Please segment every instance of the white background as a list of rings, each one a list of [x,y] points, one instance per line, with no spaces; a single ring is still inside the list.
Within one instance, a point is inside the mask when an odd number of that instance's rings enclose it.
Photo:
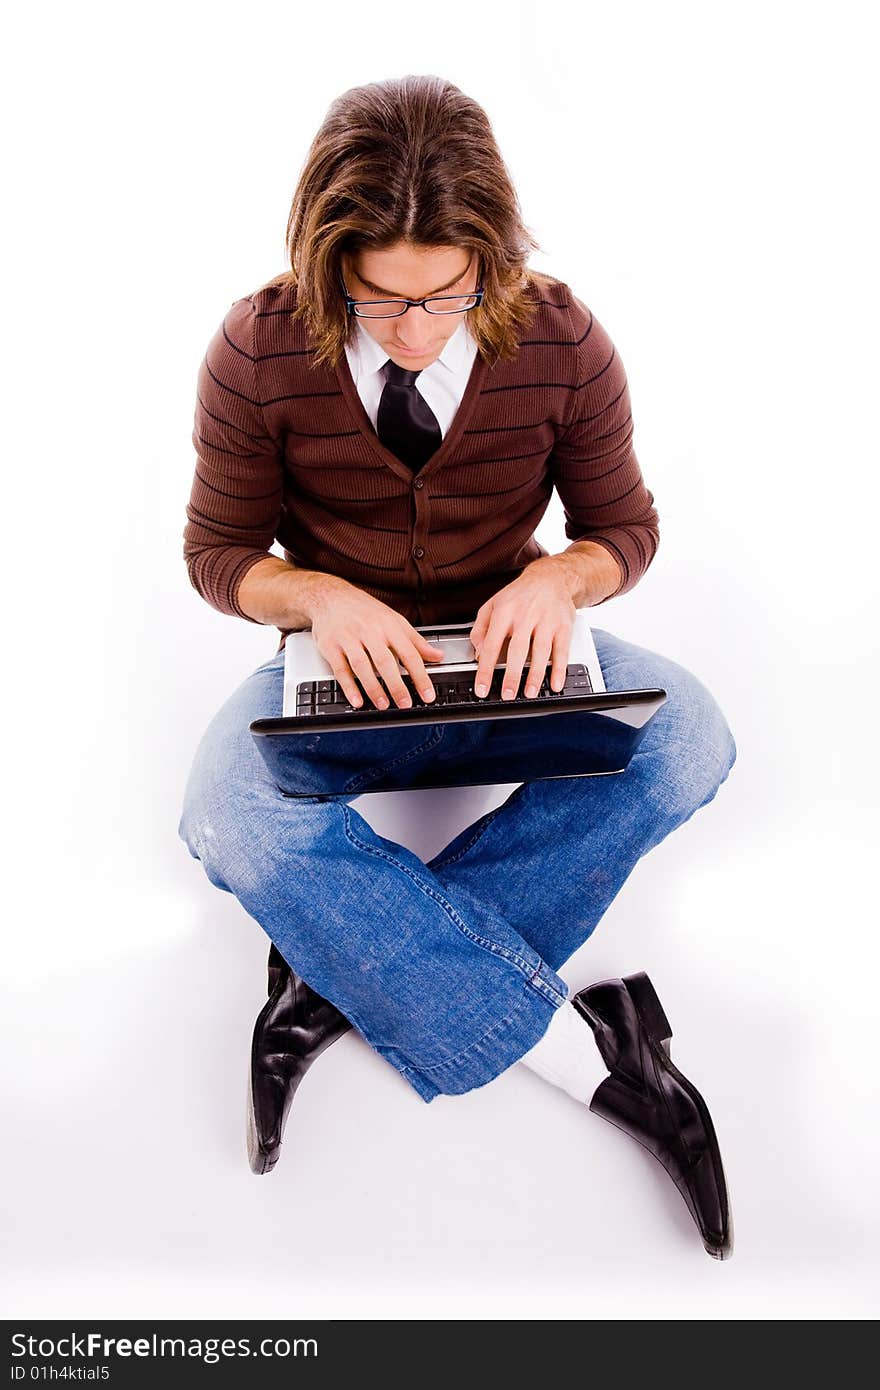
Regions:
[[[877,470],[876,73],[865,4],[517,3],[214,4],[33,6],[16,11],[3,102],[11,142],[4,227],[6,714],[5,1055],[2,1211],[6,1317],[128,1317],[863,1318],[877,1314],[876,1064]],[[674,1022],[674,1056],[709,1100],[728,1170],[738,1245],[730,1263],[711,1262],[667,1174],[636,1144],[518,1066],[479,1091],[426,1104],[355,1035],[322,1058],[297,1095],[279,1168],[255,1179],[244,1153],[244,1082],[250,1031],[265,992],[266,935],[232,897],[213,888],[176,834],[180,800],[195,745],[210,716],[245,675],[275,651],[276,632],[215,613],[189,588],[181,553],[198,363],[228,306],[283,268],[285,220],[303,157],[331,99],[349,87],[410,72],[446,76],[485,106],[542,252],[532,262],[569,283],[611,334],[629,375],[640,463],[661,515],[661,550],[637,590],[597,611],[596,624],[687,664],[713,691],[734,729],[740,758],[717,799],[639,864],[596,932],[562,972],[572,985],[647,968]],[[487,804],[437,792],[420,832],[426,858]],[[555,504],[538,534],[552,551],[567,546]]]

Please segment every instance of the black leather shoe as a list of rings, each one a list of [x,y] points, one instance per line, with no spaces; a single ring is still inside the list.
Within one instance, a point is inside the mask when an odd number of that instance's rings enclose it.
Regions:
[[[312,1062],[332,1043],[351,1027],[349,1020],[332,1004],[314,992],[290,967],[273,943],[270,950],[268,964],[269,996],[255,1023],[248,1077],[247,1117],[247,1145],[250,1167],[255,1174],[269,1173],[278,1161],[284,1129],[294,1093]]]
[[[593,1094],[589,1109],[632,1136],[662,1163],[686,1201],[708,1253],[719,1260],[732,1256],[733,1232],[726,1182],[713,1124],[704,1100],[689,1080],[671,1063],[669,1049],[672,1030],[652,984],[644,971],[631,976],[597,983],[574,995],[571,1002],[593,1029],[597,1045],[610,1073]]]

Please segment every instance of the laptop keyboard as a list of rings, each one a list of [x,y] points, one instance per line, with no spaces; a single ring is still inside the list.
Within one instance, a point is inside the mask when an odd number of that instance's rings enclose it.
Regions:
[[[429,672],[436,693],[434,700],[425,701],[415,688],[411,676],[401,672],[401,679],[413,702],[412,707],[430,709],[464,705],[475,705],[480,707],[534,705],[547,698],[579,697],[593,692],[586,665],[574,663],[567,666],[563,691],[551,690],[548,671],[535,697],[527,697],[522,692],[528,668],[524,668],[519,692],[513,699],[502,700],[501,691],[505,670],[496,667],[488,694],[479,698],[474,691],[475,671]],[[334,679],[300,682],[297,691],[297,713],[299,717],[329,715],[337,716],[377,709],[369,699],[360,707],[352,706],[341,687]],[[388,714],[399,707],[392,701],[387,710],[378,712]]]

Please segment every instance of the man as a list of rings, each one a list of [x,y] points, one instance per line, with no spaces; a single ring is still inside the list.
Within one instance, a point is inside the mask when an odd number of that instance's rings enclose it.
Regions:
[[[414,626],[468,620],[479,659],[475,690],[487,687],[506,641],[504,697],[532,696],[546,673],[554,690],[563,683],[575,610],[633,588],[657,551],[657,514],[635,458],[627,378],[613,343],[588,308],[561,281],[526,270],[530,238],[484,111],[440,78],[413,77],[352,89],[334,102],[310,149],[287,224],[291,270],[231,306],[201,365],[193,440],[198,454],[183,547],[191,582],[219,611],[280,628],[280,649],[229,697],[202,737],[187,789],[179,832],[214,884],[233,893],[273,940],[276,976],[266,1046],[277,1057],[287,1031],[289,1068],[271,1073],[277,1130],[251,1160],[258,1172],[273,1165],[292,1090],[318,1052],[351,1023],[425,1100],[482,1086],[518,1060],[636,1138],[661,1160],[687,1202],[709,1254],[723,1259],[732,1249],[729,1203],[717,1141],[704,1100],[669,1060],[671,1027],[645,974],[589,985],[571,997],[557,970],[588,937],[640,857],[715,795],[737,756],[733,737],[714,699],[695,677],[671,661],[595,629],[596,647],[608,689],[662,686],[668,694],[625,775],[531,781],[454,839],[430,864],[380,836],[352,808],[357,778],[333,801],[284,799],[273,784],[248,734],[252,719],[280,713],[285,635],[308,626],[351,705],[431,702],[430,662],[441,658]],[[414,726],[400,756],[409,761],[465,756],[468,724]],[[551,556],[533,538],[554,486],[564,505],[569,548]]]

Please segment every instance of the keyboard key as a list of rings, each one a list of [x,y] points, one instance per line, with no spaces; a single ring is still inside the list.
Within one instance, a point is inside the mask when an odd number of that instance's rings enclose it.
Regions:
[[[503,667],[494,670],[487,697],[476,697],[473,672],[434,673],[431,679],[436,697],[430,701],[423,698],[408,675],[401,678],[413,704],[400,706],[391,700],[388,708],[392,710],[416,707],[420,709],[471,706],[487,707],[533,704],[541,700],[578,696],[591,692],[592,687],[586,667],[581,663],[571,663],[566,669],[564,689],[556,692],[551,686],[549,671],[545,671],[537,693],[533,696],[525,695],[525,684],[528,677],[528,667],[524,670],[518,691],[512,700],[503,700],[502,689],[506,673]],[[369,699],[360,707],[352,706],[339,683],[333,679],[310,682],[300,682],[297,693],[297,714],[308,717],[331,714],[343,716],[361,709],[376,713],[378,708]]]

